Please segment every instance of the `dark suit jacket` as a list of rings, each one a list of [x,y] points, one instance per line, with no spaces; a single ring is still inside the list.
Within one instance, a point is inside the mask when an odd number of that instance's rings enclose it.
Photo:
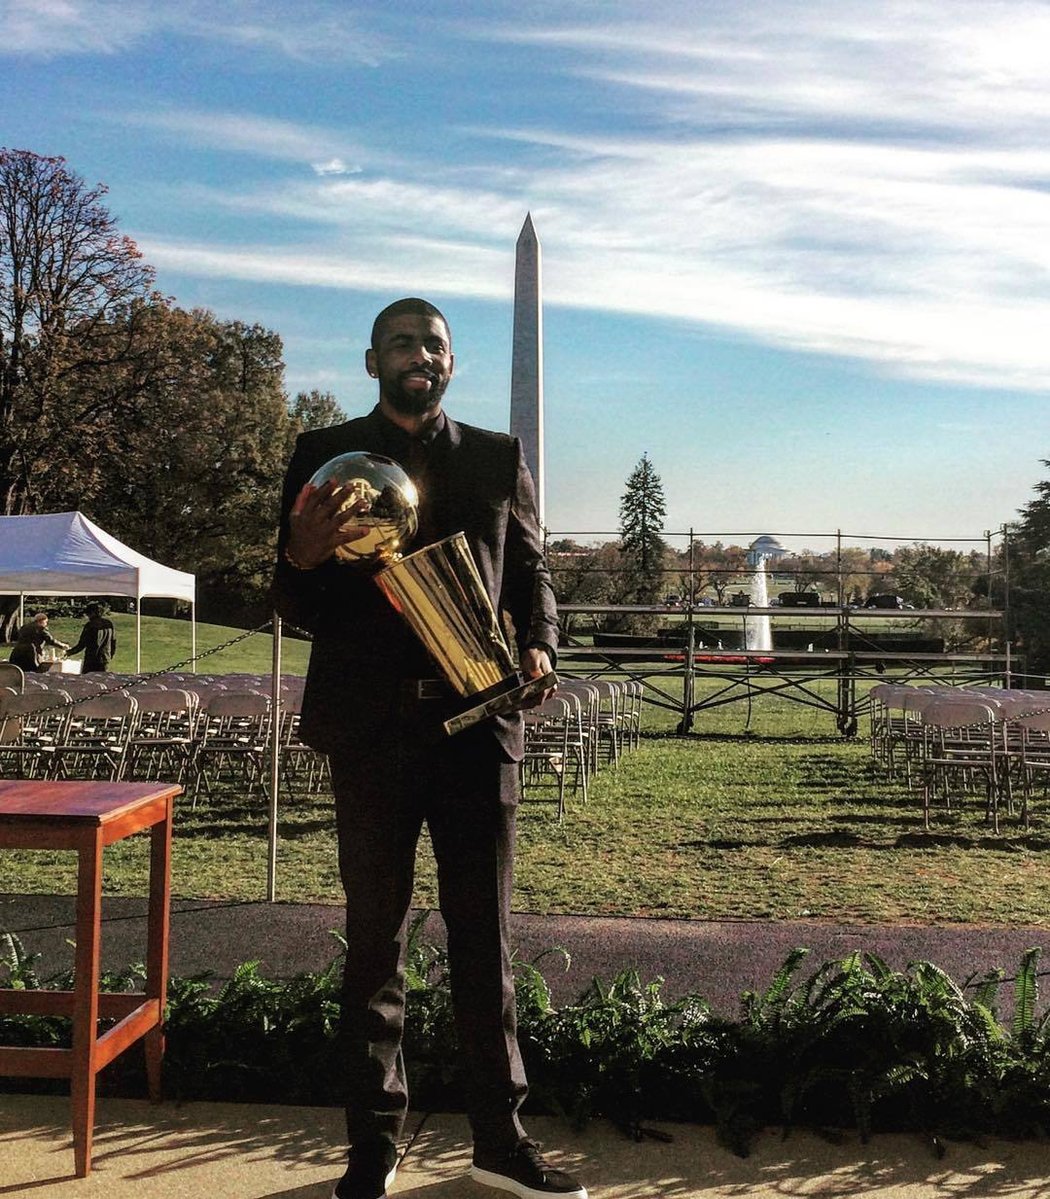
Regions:
[[[403,720],[404,680],[439,674],[422,647],[376,586],[368,569],[331,560],[312,571],[299,571],[283,559],[290,508],[300,488],[323,463],[340,454],[356,450],[382,454],[406,464],[407,436],[375,408],[368,416],[300,435],[284,483],[273,594],[276,609],[287,622],[314,634],[301,718],[301,734],[307,743],[324,752],[372,746],[377,741],[398,737]],[[517,439],[452,421],[449,417],[431,452],[431,504],[426,540],[416,540],[411,549],[463,530],[495,610],[509,615],[519,651],[532,642],[557,647],[556,605],[543,553],[535,506],[534,486]],[[480,735],[495,735],[510,759],[522,756],[522,722],[519,714],[487,720]]]

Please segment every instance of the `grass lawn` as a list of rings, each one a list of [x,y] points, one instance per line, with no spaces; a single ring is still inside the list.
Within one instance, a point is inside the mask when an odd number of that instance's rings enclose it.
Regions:
[[[231,640],[242,638],[244,630],[202,623],[197,623],[197,670],[202,673],[265,672],[271,669],[272,641],[269,631],[244,637],[228,649],[215,651]],[[167,669],[192,658],[192,632],[190,621],[143,615],[142,620],[142,671],[146,673]],[[136,621],[134,615],[111,611],[107,616],[113,621],[118,642],[118,652],[112,664],[113,671],[135,672]],[[285,672],[304,674],[309,654],[309,643],[284,636],[282,640],[282,665]],[[75,645],[85,621],[79,618],[55,617],[49,621],[49,629],[58,640]],[[38,605],[27,600],[26,614],[36,611]],[[46,608],[48,603],[41,600],[39,607]]]
[[[572,801],[560,826],[550,804],[526,803],[521,811],[515,908],[525,911],[754,919],[818,918],[863,922],[996,922],[1050,925],[1050,877],[1044,859],[1050,840],[1040,804],[1027,835],[1008,819],[999,838],[989,835],[975,806],[936,820],[932,833],[924,834],[917,800],[871,765],[865,740],[838,737],[831,716],[775,696],[760,696],[751,708],[739,703],[698,714],[693,737],[672,736],[677,717],[670,711],[647,708],[642,746],[594,778],[589,804]],[[266,871],[266,800],[231,794],[178,805],[173,875],[176,896],[256,900],[264,896]],[[340,902],[330,798],[296,796],[281,799],[278,894],[282,900]],[[75,863],[70,854],[8,851],[0,854],[0,892],[68,892],[75,887]],[[134,837],[107,850],[106,886],[109,893],[141,893],[146,877],[146,839]],[[144,620],[144,669],[158,669],[187,655],[188,627],[149,617]],[[268,670],[271,639],[260,633],[224,654],[223,670]],[[420,858],[415,899],[420,906],[436,906],[433,865],[425,843]],[[199,650],[225,641],[237,632],[204,625],[198,631]],[[285,669],[299,671],[305,663],[306,645],[286,641]],[[132,618],[118,617],[125,647],[133,646]]]

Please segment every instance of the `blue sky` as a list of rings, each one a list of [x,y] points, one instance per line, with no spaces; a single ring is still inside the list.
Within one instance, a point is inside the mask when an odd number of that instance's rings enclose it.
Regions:
[[[350,414],[368,409],[375,398],[361,360],[373,312],[396,296],[423,293],[445,309],[453,328],[458,370],[446,403],[453,416],[499,429],[508,427],[514,241],[530,210],[544,249],[547,526],[580,535],[615,529],[625,479],[645,451],[665,483],[668,531],[731,535],[774,531],[793,547],[829,548],[825,533],[936,541],[980,536],[1011,518],[1046,473],[1050,330],[1050,4],[1013,1],[622,3],[617,0],[401,3],[0,0],[0,144],[63,156],[86,181],[108,183],[110,209],[157,269],[159,286],[180,304],[272,327],[284,337],[288,389],[330,388]]]

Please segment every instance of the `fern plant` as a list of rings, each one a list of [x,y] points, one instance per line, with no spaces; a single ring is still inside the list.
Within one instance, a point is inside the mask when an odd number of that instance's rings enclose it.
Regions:
[[[1013,984],[1013,1021],[1005,1027],[996,1007],[1003,974],[995,971],[961,986],[931,962],[917,962],[898,972],[874,954],[853,953],[807,972],[808,951],[795,949],[763,990],[742,994],[740,1019],[717,1017],[698,994],[667,1003],[660,978],[646,983],[635,970],[625,970],[608,982],[595,979],[575,1003],[555,1008],[541,965],[547,956],[514,964],[521,1046],[530,1080],[530,1107],[581,1121],[602,1114],[636,1138],[652,1131],[643,1122],[660,1118],[714,1123],[723,1143],[745,1154],[755,1132],[766,1124],[859,1128],[863,1136],[880,1129],[923,1131],[937,1148],[944,1136],[1050,1135],[1050,1013],[1038,1010],[1038,949],[1024,954]],[[246,962],[219,988],[210,975],[171,979],[167,1011],[166,1088],[176,1097],[319,1104],[340,1102],[341,1072],[331,1064],[338,1042],[338,1014],[345,942],[322,971],[277,981],[262,976],[257,961]],[[448,1108],[462,1105],[446,951],[426,942],[423,917],[409,928],[406,956],[407,1020],[403,1051],[415,1102],[424,1107]],[[69,975],[41,976],[38,958],[12,933],[0,935],[0,984],[19,988],[69,987]],[[0,1039],[8,1044],[68,1044],[68,1020],[0,1017]],[[107,986],[125,989],[138,983],[141,967],[107,974]]]

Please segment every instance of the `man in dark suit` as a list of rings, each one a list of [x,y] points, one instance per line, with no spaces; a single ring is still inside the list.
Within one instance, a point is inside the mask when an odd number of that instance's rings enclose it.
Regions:
[[[314,636],[301,717],[301,737],[329,756],[334,786],[341,876],[347,899],[347,955],[344,975],[341,1050],[347,1081],[348,1170],[334,1191],[337,1199],[381,1199],[392,1180],[408,1101],[401,1051],[404,1014],[404,951],[418,836],[426,820],[437,861],[440,906],[446,923],[452,994],[474,1144],[472,1175],[478,1182],[530,1199],[557,1196],[586,1199],[584,1187],[543,1160],[517,1118],[527,1087],[517,1042],[508,934],[522,721],[519,713],[492,718],[449,738],[440,726],[456,705],[421,645],[366,572],[334,558],[336,548],[361,536],[329,483],[315,489],[307,481],[330,458],[353,450],[390,456],[403,465],[420,490],[419,529],[413,549],[463,530],[494,608],[510,618],[524,675],[537,679],[551,670],[557,641],[556,609],[536,515],[533,484],[517,439],[454,422],[441,407],[454,366],[449,325],[427,301],[406,298],[385,308],[376,319],[365,368],[379,382],[379,403],[367,416],[300,436],[285,481],[274,588],[279,613]]]

